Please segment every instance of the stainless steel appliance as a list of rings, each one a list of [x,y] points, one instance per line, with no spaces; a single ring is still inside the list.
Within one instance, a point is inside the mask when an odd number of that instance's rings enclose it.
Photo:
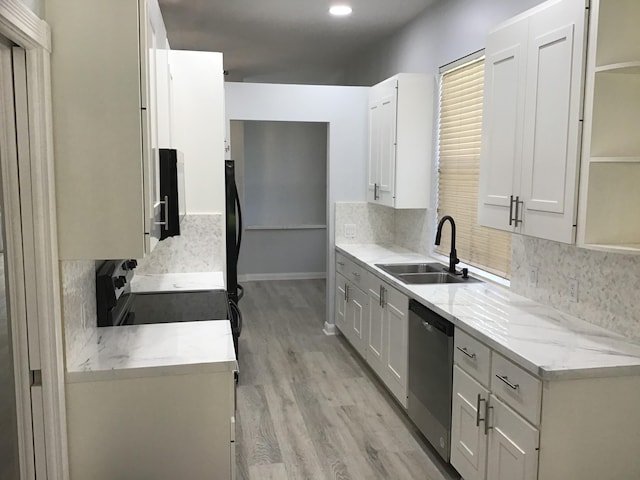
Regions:
[[[228,298],[225,290],[212,290],[132,293],[129,287],[137,261],[133,260],[110,260],[104,262],[97,271],[96,275],[98,327],[113,326],[215,320],[226,320],[230,319]]]
[[[414,423],[439,454],[448,462],[450,457],[451,411],[453,360],[453,342],[454,328],[453,324],[414,300],[410,300],[409,309],[408,415]]]
[[[176,235],[180,235],[180,225],[186,213],[185,205],[184,174],[184,162],[182,152],[175,149],[159,149],[160,169],[160,194],[164,207],[161,213],[161,222],[162,228],[160,234],[160,240]]]

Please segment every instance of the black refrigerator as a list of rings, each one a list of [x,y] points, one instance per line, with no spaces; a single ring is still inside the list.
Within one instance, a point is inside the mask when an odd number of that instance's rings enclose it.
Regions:
[[[233,160],[225,160],[225,187],[226,249],[226,269],[227,289],[229,300],[229,305],[231,325],[236,353],[238,359],[238,337],[240,336],[242,328],[242,315],[238,305],[243,294],[243,290],[242,286],[238,284],[237,268],[242,238],[242,215],[240,202],[237,188],[235,180],[235,165]]]

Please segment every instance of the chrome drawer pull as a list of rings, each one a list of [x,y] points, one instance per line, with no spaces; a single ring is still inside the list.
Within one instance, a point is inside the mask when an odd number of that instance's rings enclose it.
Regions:
[[[345,264],[344,262],[338,261],[337,264],[341,266],[344,266]]]
[[[507,376],[503,376],[496,374],[496,377],[510,387],[510,388],[514,390],[518,390],[519,388],[519,384],[514,384],[510,382]]]
[[[476,358],[476,354],[474,353],[470,353],[468,352],[466,347],[460,348],[462,347],[456,347],[456,348],[468,357],[472,359],[474,359]]]
[[[360,276],[360,273],[354,272],[352,272],[353,276],[357,278],[361,277]]]

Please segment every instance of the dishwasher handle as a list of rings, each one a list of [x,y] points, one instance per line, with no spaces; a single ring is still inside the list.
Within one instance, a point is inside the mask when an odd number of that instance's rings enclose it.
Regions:
[[[431,331],[435,329],[450,337],[454,336],[454,327],[452,323],[443,317],[416,301],[411,299],[409,303],[409,307],[410,315],[416,315],[420,320],[424,327]]]

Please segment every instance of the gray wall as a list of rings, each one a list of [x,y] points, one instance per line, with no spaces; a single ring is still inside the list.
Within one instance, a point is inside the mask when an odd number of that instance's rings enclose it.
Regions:
[[[327,187],[327,124],[319,122],[245,121],[242,134],[231,138],[232,153],[242,151],[242,158],[236,158],[243,176],[238,175],[239,190],[243,193],[244,234],[238,269],[240,275],[256,278],[277,278],[317,276],[325,272],[327,241],[326,219]],[[240,147],[236,146],[240,140],[244,144]]]
[[[488,31],[498,24],[542,2],[542,0],[440,0],[398,33],[374,45],[356,57],[345,68],[345,82],[349,85],[372,85],[397,73],[437,73],[439,67],[483,48]]]

